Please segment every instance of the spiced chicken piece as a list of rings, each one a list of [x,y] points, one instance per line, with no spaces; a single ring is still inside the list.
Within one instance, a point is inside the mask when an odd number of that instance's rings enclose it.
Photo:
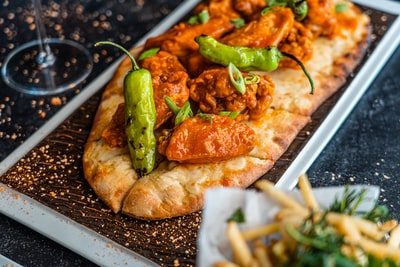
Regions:
[[[250,20],[258,17],[261,13],[262,9],[266,7],[266,0],[231,0],[233,1],[233,5],[236,11],[238,11],[246,20]]]
[[[207,2],[209,3],[202,3],[197,6],[194,12],[196,14],[204,10],[208,11],[210,17],[215,18],[224,18],[229,19],[242,17],[240,15],[234,7],[232,3],[233,0],[211,0]]]
[[[163,124],[174,114],[165,102],[165,97],[169,96],[178,107],[182,107],[185,102],[189,99],[189,89],[187,85],[189,77],[185,69],[176,56],[164,51],[160,51],[155,55],[145,59],[141,63],[142,67],[149,70],[152,76],[153,89],[154,100],[156,108],[156,121],[155,130]]]
[[[272,96],[274,89],[274,84],[271,78],[267,76],[260,76],[259,82],[246,84],[246,90],[245,94],[241,94],[233,85],[229,77],[229,72],[227,68],[218,68],[214,69],[206,70],[195,79],[190,80],[190,95],[191,99],[199,104],[199,108],[205,113],[217,114],[222,111],[241,112],[240,120],[256,120],[262,117],[269,107],[272,101]],[[244,79],[249,73],[242,73]]]
[[[112,117],[111,121],[103,131],[102,133],[102,137],[104,138],[106,143],[110,145],[112,147],[122,147],[126,146],[127,142],[125,131],[124,103],[120,103],[122,104],[119,104],[115,112]]]
[[[161,50],[167,51],[178,56],[182,60],[187,56],[194,52],[198,50],[198,45],[195,41],[195,37],[203,34],[212,36],[217,38],[223,35],[223,34],[232,30],[234,26],[228,19],[222,18],[211,18],[207,23],[201,24],[190,25],[186,23],[180,23],[165,33],[159,36],[147,39],[145,46],[145,49],[157,47],[161,47]]]
[[[255,48],[264,48],[268,46],[278,46],[280,42],[286,38],[290,32],[295,20],[292,11],[288,8],[276,7],[275,10],[264,15],[240,28],[236,29],[231,33],[220,39],[222,43],[232,46],[241,46]]]
[[[330,36],[334,35],[336,31],[337,21],[335,16],[335,12],[334,10],[335,6],[332,1],[326,0],[307,0],[308,8],[308,14],[304,22],[304,23],[313,33],[315,38],[321,35],[326,36]]]
[[[202,3],[197,6],[194,13],[198,13],[203,10],[207,10],[211,17],[225,17],[230,19],[235,18],[245,18],[247,21],[254,17],[259,16],[259,14],[264,7],[266,7],[266,0],[211,0],[206,3]]]
[[[312,57],[313,51],[313,36],[312,32],[301,23],[297,21],[295,21],[287,37],[279,44],[278,48],[280,51],[288,53],[294,56],[304,63]],[[279,67],[299,68],[298,63],[289,58],[285,58],[280,61]]]
[[[197,116],[189,118],[177,126],[172,133],[167,130],[163,130],[163,135],[160,136],[158,149],[159,153],[166,156],[168,160],[184,163],[213,163],[233,158],[239,156],[247,154],[255,147],[255,131],[245,124],[231,119],[230,117],[215,115],[206,115],[212,118],[205,118]]]

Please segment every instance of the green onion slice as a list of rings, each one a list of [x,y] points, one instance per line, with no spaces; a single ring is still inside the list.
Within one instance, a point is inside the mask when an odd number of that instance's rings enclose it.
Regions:
[[[245,24],[245,20],[242,18],[232,18],[230,21],[232,22],[235,28],[240,28],[244,26]]]
[[[257,75],[253,73],[249,73],[245,78],[244,76],[244,80],[245,84],[249,84],[258,83],[260,82],[260,77]]]
[[[347,7],[347,5],[344,1],[343,3],[340,3],[336,4],[335,8],[335,12],[337,13],[346,11]]]
[[[185,120],[193,116],[193,113],[191,109],[190,103],[188,100],[182,107],[179,111],[177,115],[176,116],[175,121],[175,125],[179,125],[180,124]]]
[[[228,117],[232,119],[233,119],[237,118],[240,114],[240,112],[226,111],[221,111],[217,114],[219,115]]]
[[[199,21],[202,25],[203,24],[209,21],[210,17],[208,11],[206,10],[201,11],[198,15],[199,19]]]
[[[202,11],[197,14],[198,15],[192,16],[188,19],[188,24],[192,25],[199,24],[203,24],[209,21],[210,17],[208,11],[206,10],[202,10]]]
[[[198,116],[202,118],[210,121],[210,124],[212,124],[214,117],[212,115],[203,113],[200,111],[197,113]]]
[[[169,96],[165,96],[164,99],[165,102],[168,106],[173,112],[176,116],[179,113],[180,109],[173,101]]]
[[[164,101],[165,99],[165,102],[168,106],[173,112],[176,116],[175,121],[175,125],[179,125],[181,123],[186,119],[193,116],[193,113],[191,109],[190,102],[188,101],[180,108],[177,106],[169,96],[165,96]]]
[[[229,63],[228,67],[229,75],[230,80],[232,84],[241,94],[245,94],[246,90],[245,82],[242,75],[240,71],[233,63]]]

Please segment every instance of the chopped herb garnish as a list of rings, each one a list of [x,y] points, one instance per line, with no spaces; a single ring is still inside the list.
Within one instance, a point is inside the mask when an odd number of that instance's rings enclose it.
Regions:
[[[244,26],[245,24],[245,20],[242,18],[234,18],[230,20],[234,25],[235,28],[240,28]]]
[[[244,78],[245,84],[249,84],[258,83],[260,82],[260,77],[257,75],[253,73],[250,73]]]
[[[246,220],[241,208],[237,208],[239,209],[236,209],[234,213],[226,220],[228,221],[233,221],[239,223],[244,223]]]
[[[199,110],[197,114],[198,116],[202,118],[210,121],[210,124],[212,124],[214,118],[213,115],[203,113]]]
[[[191,109],[190,102],[188,101],[184,103],[184,104],[176,116],[175,121],[175,125],[178,125],[182,123],[182,122],[188,118],[193,117],[193,113]]]
[[[209,21],[210,17],[208,11],[206,10],[202,10],[202,11],[197,14],[197,15],[189,17],[188,24],[192,25],[199,24],[203,24]]]
[[[138,59],[138,60],[142,60],[146,58],[149,58],[155,55],[156,54],[157,54],[160,49],[161,48],[152,48],[147,50],[146,50],[141,53]]]
[[[191,109],[190,103],[189,101],[185,102],[181,109],[173,102],[173,101],[170,97],[166,96],[164,97],[165,102],[168,106],[173,112],[176,116],[175,121],[175,125],[177,125],[181,124],[184,120],[188,118],[193,117],[193,112]]]
[[[346,3],[344,2],[342,3],[340,3],[336,4],[335,8],[335,12],[339,13],[340,12],[344,12],[346,11],[348,7]]]
[[[220,111],[218,114],[218,115],[230,117],[232,119],[233,119],[237,118],[240,114],[240,112],[226,111]]]
[[[175,115],[177,115],[180,109],[173,101],[169,96],[165,96],[165,98],[164,99],[169,108],[172,110]]]

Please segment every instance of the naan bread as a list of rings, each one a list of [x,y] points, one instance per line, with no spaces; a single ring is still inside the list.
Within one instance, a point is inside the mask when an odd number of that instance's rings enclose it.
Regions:
[[[370,33],[368,17],[360,12],[353,4],[340,18],[339,23],[352,23],[352,27],[342,27],[341,33],[330,39],[322,37],[315,39],[313,45],[313,57],[305,64],[315,83],[315,93],[310,95],[310,84],[300,69],[281,68],[268,74],[276,84],[271,107],[261,120],[244,122],[255,131],[257,139],[254,149],[247,155],[216,163],[200,164],[182,164],[165,160],[149,175],[139,178],[132,167],[127,147],[121,148],[110,147],[103,139],[102,132],[109,124],[118,105],[124,102],[123,91],[123,78],[132,66],[127,58],[123,61],[105,90],[94,120],[92,129],[84,151],[83,164],[85,177],[97,195],[115,212],[120,212],[136,218],[155,220],[187,214],[202,209],[204,193],[209,187],[228,186],[246,188],[267,172],[286,150],[304,126],[311,121],[311,115],[320,105],[343,85],[351,71],[356,67],[366,50]],[[143,48],[137,48],[131,51],[137,55]]]

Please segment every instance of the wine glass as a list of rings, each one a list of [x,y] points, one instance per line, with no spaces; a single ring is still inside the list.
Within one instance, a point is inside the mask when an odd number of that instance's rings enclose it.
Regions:
[[[26,94],[37,95],[52,95],[66,91],[74,88],[84,80],[91,72],[93,65],[92,57],[86,48],[74,41],[56,38],[48,38],[46,32],[42,11],[41,0],[33,0],[35,23],[38,38],[22,45],[14,50],[6,57],[1,70],[2,77],[6,84],[15,89]]]

